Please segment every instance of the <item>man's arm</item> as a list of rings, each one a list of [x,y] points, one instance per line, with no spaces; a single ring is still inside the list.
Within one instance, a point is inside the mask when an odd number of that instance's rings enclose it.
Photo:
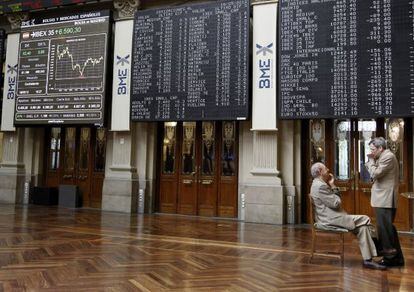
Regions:
[[[391,155],[388,155],[388,156],[378,160],[376,162],[372,159],[368,159],[370,160],[366,163],[366,166],[369,172],[372,179],[375,180],[384,176],[387,172],[391,170],[393,166],[393,158],[395,158]]]
[[[330,208],[333,209],[337,209],[340,207],[341,203],[341,199],[339,195],[339,190],[336,188],[333,189],[329,187],[330,186],[324,184],[320,186],[319,191],[319,197],[318,197],[322,202],[324,204]]]

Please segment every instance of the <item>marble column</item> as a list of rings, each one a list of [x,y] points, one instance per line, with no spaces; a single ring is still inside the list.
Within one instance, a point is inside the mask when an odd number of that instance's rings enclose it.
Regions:
[[[138,213],[153,213],[155,208],[156,176],[156,123],[137,123],[136,130],[136,154],[137,152],[136,161],[139,185],[138,196]]]
[[[284,120],[279,122],[280,164],[280,176],[282,180],[283,189],[285,200],[286,223],[290,223],[293,224],[299,221],[300,206],[301,182],[301,150],[300,121]]]
[[[25,168],[23,160],[24,154],[24,144],[25,128],[19,128],[14,132],[4,132],[3,137],[3,146],[2,161],[0,164],[0,203],[9,203],[14,204],[23,202],[24,186],[26,173],[25,172]]]
[[[139,184],[136,163],[137,153],[136,144],[136,134],[137,128],[136,124],[127,122],[123,129],[116,127],[108,135],[107,143],[105,176],[102,193],[102,210],[132,213],[137,212],[138,206],[138,194]],[[114,0],[113,4],[115,9],[116,28],[120,22],[125,21],[132,24],[133,15],[140,5],[140,1],[136,0]],[[117,117],[112,115],[112,125]],[[119,43],[115,43],[115,48],[123,45]],[[128,109],[125,109],[125,115],[128,115]],[[116,38],[120,43],[123,38]],[[118,29],[114,29],[120,33]],[[120,115],[119,118],[124,118]]]
[[[282,182],[279,176],[278,163],[278,131],[251,131],[251,122],[240,122],[239,149],[240,160],[239,165],[239,219],[249,222],[283,224],[285,219],[284,208],[284,198]]]
[[[108,132],[107,149],[105,176],[102,193],[102,210],[132,213],[137,212],[137,206],[138,184],[136,167],[134,166],[135,162],[135,156],[133,144],[134,138],[134,128],[136,127],[131,126],[131,132]]]

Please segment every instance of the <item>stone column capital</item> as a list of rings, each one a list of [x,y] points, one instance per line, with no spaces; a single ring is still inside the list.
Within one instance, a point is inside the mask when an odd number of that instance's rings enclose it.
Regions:
[[[116,11],[116,16],[117,20],[129,19],[133,18],[134,14],[138,9],[140,6],[140,0],[114,0],[113,4]]]
[[[7,18],[10,24],[13,31],[20,30],[21,25],[23,21],[27,20],[29,18],[29,14],[27,13],[15,13],[8,15]]]

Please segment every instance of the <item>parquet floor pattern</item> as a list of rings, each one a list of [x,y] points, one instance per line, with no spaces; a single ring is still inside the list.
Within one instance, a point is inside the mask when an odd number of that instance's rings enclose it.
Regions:
[[[414,238],[410,235],[400,235],[406,260],[406,267],[379,271],[363,269],[356,239],[350,233],[346,240],[345,266],[341,266],[336,258],[317,256],[312,263],[308,264],[311,233],[309,228],[303,225],[281,226],[242,223],[237,221],[211,219],[173,215],[132,215],[83,209],[79,210],[34,206],[26,207],[10,205],[0,205],[0,291],[293,291],[414,291]],[[328,238],[322,242],[325,248],[334,248],[335,243]]]

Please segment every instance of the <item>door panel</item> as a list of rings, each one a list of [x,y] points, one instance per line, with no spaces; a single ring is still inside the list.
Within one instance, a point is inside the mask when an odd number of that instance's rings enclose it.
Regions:
[[[220,138],[221,146],[220,148],[221,152],[221,168],[219,174],[220,180],[218,202],[218,216],[223,217],[237,217],[237,195],[238,174],[237,171],[238,160],[237,137],[237,130],[236,123],[231,121],[226,121],[222,123],[221,140]]]
[[[101,208],[102,196],[102,191],[105,174],[106,147],[107,136],[105,128],[97,128],[94,135],[92,135],[92,139],[95,136],[93,147],[93,168],[91,168],[92,172],[90,199],[90,207],[95,208]]]
[[[65,129],[63,156],[63,174],[61,178],[61,184],[67,184],[72,185],[76,184],[75,160],[76,158],[76,128],[71,127]]]
[[[355,146],[353,142],[353,136],[351,130],[351,121],[347,120],[334,120],[334,138],[335,136],[334,145],[334,164],[333,173],[336,180],[335,183],[340,189],[342,196],[342,206],[348,213],[355,214],[355,205],[354,178],[354,160],[351,154],[354,150]]]
[[[388,147],[395,153],[400,165],[400,181],[399,192],[406,192],[409,188],[408,177],[409,179],[408,155],[407,140],[410,135],[406,133],[407,127],[402,119],[390,119],[364,120],[311,120],[308,125],[309,129],[307,152],[308,170],[314,162],[323,162],[330,168],[335,177],[335,182],[341,191],[343,207],[349,214],[365,214],[371,217],[375,222],[375,215],[370,203],[372,182],[369,174],[365,167],[371,139],[377,136],[382,136],[386,138]],[[409,200],[399,195],[399,200],[395,225],[400,230],[409,230],[411,225],[410,206]],[[307,192],[309,192],[312,179],[307,169]],[[309,213],[307,207],[307,219]]]
[[[180,123],[172,122],[164,123],[161,146],[162,157],[160,165],[159,210],[166,213],[175,213],[191,215],[237,217],[237,173],[236,122],[222,122],[204,121],[202,122],[186,122]],[[225,128],[227,129],[227,138],[221,135]]]
[[[160,196],[159,203],[160,201],[159,210],[163,213],[177,213],[177,200],[178,178],[177,170],[178,166],[177,157],[177,122],[164,122],[162,141],[161,156],[162,154],[160,172],[160,191],[159,189]]]
[[[86,206],[91,206],[91,174],[92,170],[90,166],[91,166],[92,158],[93,156],[91,152],[91,128],[80,128],[80,131],[78,139],[78,162],[76,174],[76,185],[78,185],[83,197],[83,204]]]
[[[61,128],[50,128],[46,137],[48,137],[46,144],[48,147],[48,152],[46,156],[47,157],[46,162],[46,185],[50,187],[58,187],[60,178],[61,166],[61,138],[62,133]]]
[[[357,161],[356,170],[355,181],[354,183],[357,202],[356,203],[356,214],[365,214],[371,217],[375,221],[375,213],[370,203],[372,182],[368,171],[365,166],[367,159],[367,154],[370,154],[369,142],[378,135],[379,137],[378,131],[383,124],[374,120],[359,120],[357,125],[357,136],[354,140],[357,144],[357,151],[354,156],[355,161]]]
[[[178,203],[178,214],[195,215],[197,214],[197,190],[198,172],[199,168],[196,162],[198,153],[196,145],[196,137],[197,131],[196,122],[184,122],[182,129],[181,161],[181,170],[179,176]]]
[[[406,138],[411,131],[405,131],[411,123],[407,123],[402,119],[387,119],[385,122],[385,127],[386,137],[389,149],[395,153],[398,161],[399,161],[400,176],[399,193],[407,192],[410,188],[409,179],[409,172],[408,161],[413,161],[408,158],[408,145],[412,145]],[[410,213],[411,215],[411,203],[409,199],[399,195],[398,202],[397,212],[395,220],[395,225],[402,230],[409,230],[412,225]]]
[[[216,122],[202,122],[201,152],[201,165],[198,183],[198,214],[201,216],[216,216],[217,202],[217,145],[215,141],[216,133]]]

